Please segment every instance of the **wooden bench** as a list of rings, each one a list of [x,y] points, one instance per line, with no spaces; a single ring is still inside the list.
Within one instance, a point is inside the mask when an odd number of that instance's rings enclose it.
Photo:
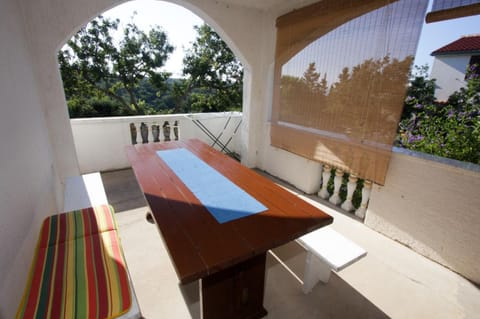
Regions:
[[[67,179],[65,198],[65,206],[73,211],[47,217],[42,224],[29,277],[22,301],[18,309],[16,318],[142,318],[131,283],[118,234],[113,208],[106,203],[106,197],[100,175],[96,173]],[[87,196],[77,191],[82,189],[91,195]],[[94,207],[85,207],[93,203],[98,204]]]
[[[316,284],[320,281],[327,283],[329,279],[332,270],[338,272],[366,255],[367,252],[362,248],[337,232],[330,227],[324,227],[300,237],[297,241],[307,250],[305,270],[302,290],[306,294],[310,292]]]

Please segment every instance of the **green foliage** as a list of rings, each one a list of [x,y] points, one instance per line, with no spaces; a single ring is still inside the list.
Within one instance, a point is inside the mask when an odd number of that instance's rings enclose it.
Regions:
[[[145,33],[131,22],[125,27],[122,39],[116,44],[113,35],[118,30],[119,20],[112,21],[99,16],[79,31],[58,54],[58,59],[69,110],[71,117],[86,117],[187,112],[212,112],[230,110],[241,110],[243,79],[243,69],[229,48],[211,28],[205,25],[196,28],[199,35],[184,59],[184,71],[185,79],[172,79],[168,73],[158,71],[165,63],[173,49],[168,43],[165,33],[158,26]]]
[[[96,109],[93,105],[83,107],[83,111],[79,111],[79,103],[95,98],[102,100],[107,97],[113,101],[111,106],[116,108],[112,113],[131,114],[146,114],[152,112],[151,107],[137,98],[136,92],[142,80],[148,80],[157,91],[163,88],[168,77],[168,73],[158,71],[165,63],[169,55],[173,52],[173,48],[168,42],[166,34],[157,25],[147,33],[138,29],[136,25],[132,23],[127,24],[122,37],[119,43],[115,43],[113,35],[118,28],[119,20],[112,20],[99,16],[90,22],[68,41],[65,47],[57,54],[67,99],[69,103],[69,108],[75,115],[77,111],[83,112],[89,109]]]
[[[357,186],[354,191],[352,195],[352,204],[356,210],[360,207],[362,199],[362,188],[363,190],[365,179],[358,179]],[[344,173],[342,180],[341,186],[339,191],[339,195],[343,203],[347,199],[347,187],[350,174],[348,173]],[[334,193],[334,184],[335,174],[337,169],[333,168],[329,179],[327,183],[327,190],[330,195]]]
[[[195,26],[198,35],[191,48],[187,53],[183,61],[184,65],[183,72],[185,79],[174,84],[172,93],[175,98],[176,104],[175,112],[217,112],[229,110],[241,110],[242,100],[243,76],[243,68],[241,64],[235,57],[233,53],[216,32],[207,25]]]
[[[404,109],[402,115],[402,119],[410,118],[417,108],[416,106],[419,104],[433,104],[435,100],[434,94],[435,92],[435,79],[428,79],[428,64],[423,66],[415,66],[415,74],[411,73],[410,76],[410,84],[407,89],[407,98],[404,103]]]
[[[405,101],[405,111],[399,126],[396,144],[402,147],[435,155],[473,163],[480,164],[480,81],[477,71],[477,65],[469,67],[467,74],[467,86],[452,94],[446,103],[437,102],[434,98],[434,80],[426,77],[425,73],[414,78]]]
[[[119,104],[108,98],[84,100],[72,98],[67,103],[70,115],[73,118],[92,117],[113,116],[117,116],[124,115],[120,113],[121,107]]]

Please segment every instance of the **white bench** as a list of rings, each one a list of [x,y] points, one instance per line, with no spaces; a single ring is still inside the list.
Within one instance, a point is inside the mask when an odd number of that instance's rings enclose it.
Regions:
[[[65,182],[64,205],[64,211],[67,212],[100,205],[104,204],[108,204],[107,198],[100,172],[95,172],[97,173],[86,174],[79,176],[68,177]],[[141,314],[136,295],[134,291],[130,276],[129,275],[132,304],[128,312],[116,318],[123,319],[138,319],[143,318]]]
[[[96,172],[97,173],[86,174],[79,176],[74,176],[66,178],[65,184],[64,201],[64,207],[63,211],[66,212],[102,205],[108,203],[100,173]]]
[[[298,241],[307,251],[305,270],[302,290],[306,294],[310,292],[316,284],[320,281],[327,283],[330,276],[331,270],[338,272],[366,255],[367,252],[362,248],[337,232],[330,227],[324,227],[298,238]]]

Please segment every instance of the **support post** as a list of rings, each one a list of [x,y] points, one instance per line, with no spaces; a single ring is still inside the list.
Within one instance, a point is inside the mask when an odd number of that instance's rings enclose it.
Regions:
[[[322,186],[318,194],[319,197],[323,199],[327,199],[330,196],[327,189],[329,178],[330,180],[331,172],[331,166],[324,164],[323,165],[322,182]]]
[[[329,202],[335,205],[339,205],[341,203],[341,199],[339,194],[341,185],[342,183],[344,172],[344,171],[337,168],[335,173],[334,184],[334,191],[332,196],[330,197]]]
[[[342,205],[341,206],[342,209],[348,212],[352,211],[355,209],[352,202],[353,196],[353,194],[357,186],[357,183],[358,179],[355,175],[351,174],[350,174],[347,186],[347,195],[346,199]]]
[[[360,207],[355,211],[355,215],[360,218],[363,219],[365,218],[366,211],[368,204],[372,187],[372,182],[365,179],[364,184],[362,191],[362,199]]]

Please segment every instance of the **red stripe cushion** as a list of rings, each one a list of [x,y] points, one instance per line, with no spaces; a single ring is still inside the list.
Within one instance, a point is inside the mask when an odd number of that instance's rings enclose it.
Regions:
[[[51,236],[45,237],[44,233],[48,233],[43,228],[39,240],[39,245],[32,265],[30,277],[24,296],[17,313],[17,318],[59,319],[64,318],[92,319],[115,318],[128,311],[132,302],[127,271],[117,232],[113,230],[99,232],[92,228],[80,228],[89,231],[89,235],[83,236],[72,236],[73,240],[64,240],[69,233],[64,231],[64,227],[49,227],[56,222],[46,221],[45,227],[57,230],[49,233],[56,233],[61,242],[55,245]]]
[[[113,215],[114,215],[114,211],[112,207],[108,205],[102,205],[100,206],[87,208],[70,212],[50,216],[44,220],[40,233],[40,247],[44,247],[55,244],[98,233],[117,229]]]

